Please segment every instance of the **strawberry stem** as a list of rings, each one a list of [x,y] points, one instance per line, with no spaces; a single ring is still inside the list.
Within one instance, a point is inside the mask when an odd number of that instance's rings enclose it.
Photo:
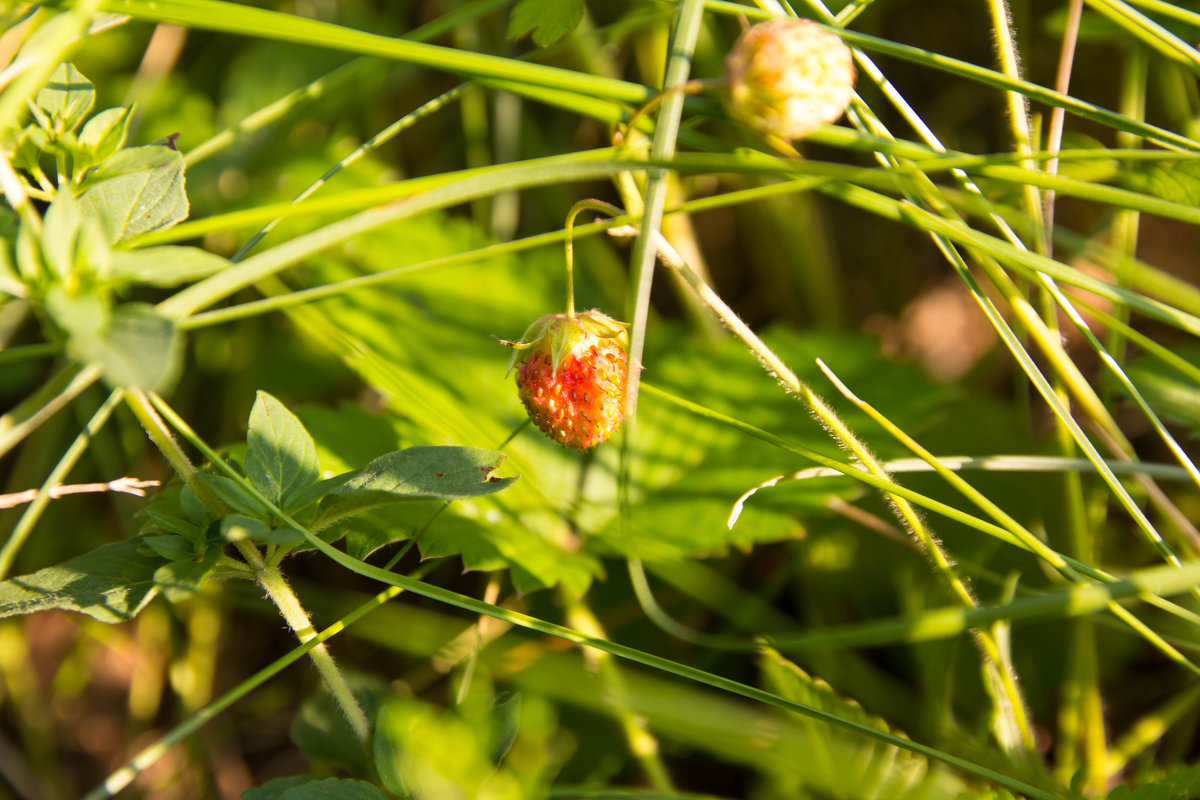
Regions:
[[[595,199],[585,199],[573,205],[567,215],[565,226],[566,233],[565,242],[565,253],[567,284],[567,291],[566,314],[569,319],[575,319],[573,263],[573,241],[572,230],[576,217],[584,210],[594,210],[614,217],[623,215],[622,210],[611,204]]]

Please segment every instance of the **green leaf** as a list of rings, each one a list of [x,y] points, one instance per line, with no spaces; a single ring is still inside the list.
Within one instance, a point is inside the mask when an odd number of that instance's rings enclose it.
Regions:
[[[89,154],[92,164],[99,164],[114,155],[124,145],[132,107],[119,107],[104,110],[95,115],[85,124],[78,137],[78,145]]]
[[[1125,171],[1121,173],[1124,183],[1130,188],[1168,201],[1191,206],[1200,205],[1200,163],[1192,161],[1156,163],[1144,172]]]
[[[176,534],[168,534],[166,535],[147,535],[142,537],[142,541],[156,554],[171,561],[188,561],[196,558],[196,551],[191,540]]]
[[[220,526],[221,534],[224,539],[230,542],[249,539],[257,543],[268,543],[279,544],[284,542],[276,541],[275,533],[265,522],[260,519],[239,514],[231,514],[221,519]],[[294,537],[303,538],[297,531]]]
[[[72,329],[68,347],[71,354],[80,362],[99,365],[103,369],[105,380],[114,387],[139,387],[162,393],[172,387],[179,374],[183,344],[182,337],[174,320],[161,315],[152,305],[138,303],[128,303],[118,307],[112,314],[106,325],[94,334]]]
[[[323,691],[314,695],[304,702],[291,727],[289,734],[310,764],[340,767],[352,775],[370,777],[373,755],[355,735],[341,710],[328,693]],[[369,720],[375,717],[379,706],[376,691],[372,688],[358,686],[353,693]]]
[[[220,271],[228,267],[230,262],[224,258],[195,247],[183,246],[161,246],[129,251],[116,250],[112,254],[110,264],[110,275],[114,280],[163,288],[170,288],[194,281]]]
[[[154,596],[159,588],[154,574],[164,563],[164,558],[146,552],[140,537],[122,542],[107,544],[57,565],[0,582],[0,618],[52,609],[77,611],[107,624],[132,619]]]
[[[249,417],[245,469],[247,479],[269,499],[286,510],[290,510],[292,500],[317,483],[320,476],[320,466],[314,441],[297,417],[275,398],[267,393],[259,391]]]
[[[45,310],[50,318],[65,332],[71,341],[90,342],[103,336],[110,326],[112,314],[106,303],[97,294],[69,295],[62,285],[54,285],[45,294]]]
[[[794,724],[809,734],[809,742],[802,752],[794,752],[795,762],[784,753],[780,754],[780,768],[774,777],[772,796],[800,796],[832,794],[843,797],[907,797],[920,795],[921,784],[930,770],[926,759],[906,751],[872,742],[863,737],[833,728],[826,723],[793,714],[788,714]],[[790,661],[773,650],[766,650],[760,660],[766,687],[787,698],[831,714],[881,731],[890,732],[890,728],[881,720],[868,714],[858,703],[841,697],[824,681],[811,677]],[[802,759],[806,766],[805,770],[795,770],[792,766]]]
[[[77,236],[82,223],[82,217],[78,202],[70,191],[59,191],[45,212],[42,239],[42,250],[46,265],[60,277],[65,277],[73,271]]]
[[[173,560],[155,570],[154,579],[159,590],[168,601],[175,603],[186,599],[197,592],[215,568],[222,551],[219,547],[209,547],[202,558],[195,558],[188,560]]]
[[[181,154],[167,146],[149,145],[119,151],[88,175],[88,187],[79,198],[85,214],[93,214],[102,220],[111,241],[115,243],[139,234],[171,227],[187,217],[188,202],[184,186],[184,163]]]
[[[279,800],[391,800],[387,794],[372,784],[360,780],[340,778],[327,778],[302,784],[288,790],[279,796]]]
[[[369,464],[343,486],[330,494],[322,503],[318,527],[324,527],[338,519],[391,503],[433,499],[451,500],[492,494],[510,485],[516,478],[497,478],[494,473],[505,456],[501,453],[472,447],[438,446],[416,446],[384,455]]]
[[[1184,424],[1193,432],[1200,431],[1200,386],[1173,368],[1156,359],[1144,357],[1131,362],[1126,369],[1127,374],[1153,408],[1165,417]],[[1200,364],[1200,350],[1194,347],[1184,345],[1174,348],[1176,354],[1194,364]],[[1115,385],[1117,381],[1113,379],[1106,382]]]
[[[237,482],[224,475],[200,472],[197,477],[216,494],[218,498],[236,512],[255,520],[265,519],[271,512]]]
[[[507,32],[508,38],[516,40],[531,32],[534,43],[540,47],[546,47],[552,44],[577,27],[582,20],[585,9],[584,0],[520,0],[512,12]]]
[[[374,766],[382,784],[388,791],[397,796],[407,798],[409,793],[400,774],[397,755],[397,746],[390,733],[401,723],[393,718],[396,714],[388,704],[381,706],[375,721],[375,735],[373,745]]]
[[[495,698],[493,706],[493,714],[495,722],[491,755],[492,764],[500,764],[512,747],[517,738],[520,727],[521,702],[522,698],[520,692],[504,692]]]
[[[383,768],[391,773],[420,800],[449,797],[486,799],[519,798],[524,794],[518,780],[503,768],[497,768],[488,757],[487,744],[492,732],[484,725],[474,724],[455,713],[439,711],[432,706],[410,698],[394,698],[387,703],[389,713],[380,715],[376,736],[386,738],[388,747],[376,749],[377,761],[390,759],[393,763]]]
[[[1108,796],[1108,800],[1190,800],[1200,795],[1200,765],[1175,767],[1159,780],[1141,783],[1132,789],[1128,786],[1118,786]]]
[[[251,788],[244,791],[241,796],[243,800],[279,800],[285,792],[293,788],[307,784],[322,781],[322,778],[311,775],[300,775],[273,779],[260,786]]]
[[[35,98],[35,104],[49,120],[51,131],[57,135],[74,129],[83,119],[94,103],[95,91],[91,82],[85,77],[69,62],[64,62],[56,68],[46,86],[38,92]]]

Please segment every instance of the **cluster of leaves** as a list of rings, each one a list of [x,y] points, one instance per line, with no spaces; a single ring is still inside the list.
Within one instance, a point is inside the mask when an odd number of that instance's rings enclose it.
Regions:
[[[59,339],[77,363],[99,366],[109,384],[162,390],[171,386],[179,375],[182,341],[175,322],[146,303],[119,301],[137,286],[173,287],[220,270],[228,260],[195,247],[169,246],[129,250],[129,242],[140,234],[170,228],[188,216],[182,156],[168,143],[124,147],[132,108],[109,108],[92,115],[95,87],[68,61],[59,66],[31,105],[33,119],[21,129],[2,132],[29,197],[49,203],[42,216],[5,209],[0,216],[0,291],[35,302],[51,324],[50,337]]]
[[[56,608],[81,612],[106,623],[133,618],[159,592],[173,602],[189,597],[210,577],[249,576],[238,564],[226,560],[226,571],[218,571],[227,544],[245,538],[259,545],[271,545],[274,560],[281,559],[306,543],[305,531],[319,531],[324,541],[335,542],[347,533],[346,519],[393,504],[476,497],[502,490],[516,480],[493,475],[504,455],[469,447],[417,446],[383,455],[364,467],[321,480],[315,444],[299,420],[272,396],[260,393],[249,418],[243,475],[236,471],[236,461],[227,464],[230,474],[202,471],[196,477],[218,502],[204,502],[190,486],[176,486],[161,493],[144,511],[148,521],[139,537],[106,545],[62,563],[0,583],[0,617]],[[394,539],[409,535],[407,531],[394,533]]]

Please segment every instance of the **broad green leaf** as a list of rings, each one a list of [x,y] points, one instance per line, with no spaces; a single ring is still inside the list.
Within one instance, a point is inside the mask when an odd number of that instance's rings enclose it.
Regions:
[[[1187,425],[1193,432],[1200,431],[1200,386],[1156,359],[1142,358],[1131,363],[1126,369],[1128,375],[1151,405],[1164,416]],[[1190,346],[1176,347],[1176,353],[1194,364],[1200,363],[1200,352]]]
[[[1189,766],[1178,766],[1156,780],[1140,783],[1135,787],[1124,785],[1115,787],[1106,800],[1190,800],[1200,795],[1200,765],[1193,764]]]
[[[371,775],[372,754],[354,734],[341,710],[327,692],[322,691],[308,698],[302,705],[291,726],[290,735],[305,757],[312,764],[339,767],[354,776],[367,777]],[[374,719],[379,708],[378,689],[374,687],[354,687],[354,694],[368,719]]]
[[[83,119],[94,103],[95,91],[92,83],[77,70],[71,62],[64,62],[56,68],[46,86],[38,92],[35,98],[35,104],[49,119],[52,131],[57,135],[74,129]]]
[[[103,300],[96,294],[70,295],[62,285],[54,285],[46,293],[44,306],[48,316],[66,333],[70,341],[88,342],[97,340],[105,334],[111,325],[112,313]]]
[[[384,455],[369,464],[343,486],[333,492],[322,502],[319,528],[335,520],[373,508],[397,502],[434,499],[450,500],[491,494],[511,485],[517,478],[498,478],[494,474],[505,455],[497,452],[470,447],[438,446],[416,446]]]
[[[493,714],[495,721],[495,727],[493,733],[492,749],[490,758],[493,764],[500,764],[508,753],[516,740],[519,732],[522,702],[522,696],[520,692],[505,692],[494,699]]]
[[[172,560],[158,568],[153,575],[156,585],[166,599],[173,603],[182,601],[199,591],[205,581],[215,568],[222,551],[219,547],[209,547],[202,558],[194,558],[190,560]]]
[[[102,366],[106,382],[115,387],[139,387],[159,392],[166,391],[173,386],[179,374],[183,345],[182,336],[173,320],[161,315],[150,304],[128,303],[118,307],[103,328],[91,335],[73,331],[69,343],[69,351],[78,361]]]
[[[269,513],[269,509],[266,508],[237,482],[224,475],[200,472],[197,477],[214,492],[220,500],[230,507],[233,511],[256,520],[264,519]]]
[[[387,703],[389,713],[380,715],[376,737],[386,737],[389,748],[376,748],[376,762],[390,758],[394,761],[387,769],[394,772],[415,800],[432,800],[444,798],[457,798],[477,800],[515,800],[524,796],[520,783],[502,767],[497,769],[488,756],[488,742],[492,737],[491,731],[470,723],[455,713],[436,710],[431,706],[409,698],[394,698]]]
[[[400,722],[394,719],[396,713],[389,704],[384,704],[379,709],[374,728],[376,732],[373,743],[374,766],[383,786],[394,795],[405,798],[409,796],[408,790],[400,773],[397,755],[397,745],[392,738],[392,732]]]
[[[222,537],[230,542],[246,539],[262,543],[268,540],[271,532],[267,524],[260,519],[240,514],[231,514],[221,518],[220,527]],[[237,501],[241,502],[249,498],[239,497]]]
[[[391,800],[388,794],[372,784],[361,780],[341,778],[326,778],[302,784],[289,789],[278,796],[279,800]]]
[[[124,144],[132,107],[120,107],[107,109],[96,114],[85,124],[78,137],[78,145],[88,152],[92,164],[99,164],[115,154]]]
[[[926,759],[832,727],[826,723],[790,714],[795,724],[809,732],[810,741],[804,752],[794,752],[795,761],[782,760],[772,782],[775,796],[832,795],[848,798],[899,797],[917,796],[930,767]],[[785,697],[851,721],[883,731],[891,732],[883,721],[866,713],[858,703],[841,697],[825,682],[811,677],[791,662],[773,650],[766,650],[760,660],[767,688]]]
[[[1126,184],[1138,191],[1166,200],[1188,206],[1200,205],[1200,163],[1193,161],[1183,161],[1175,163],[1157,163],[1144,172],[1125,171],[1121,174]]]
[[[154,573],[165,564],[165,559],[148,553],[139,537],[122,542],[107,544],[57,565],[0,582],[0,618],[50,609],[70,610],[85,614],[105,623],[115,623],[133,618],[154,596],[159,588]]]
[[[107,238],[98,220],[84,217],[77,201],[68,190],[58,193],[46,212],[41,239],[41,247],[45,264],[56,277],[70,285],[86,285],[96,282],[96,278],[108,272],[111,256]]]
[[[46,278],[40,238],[34,227],[28,224],[21,224],[18,230],[15,249],[16,257],[16,266],[21,277],[30,284],[37,284]]]
[[[582,20],[585,9],[584,0],[520,0],[512,11],[507,34],[510,39],[518,39],[531,32],[534,43],[540,47],[546,47],[552,44],[577,27]]]
[[[322,781],[321,777],[310,775],[293,776],[273,779],[259,786],[245,790],[241,796],[242,800],[279,800],[287,790],[307,784]]]
[[[290,510],[292,499],[317,483],[320,475],[320,466],[313,440],[297,417],[275,398],[265,392],[259,391],[249,417],[245,466],[246,476],[267,498],[285,510]]]
[[[186,218],[188,211],[188,203],[184,185],[184,163],[181,155],[169,147],[158,145],[149,145],[119,151],[89,174],[89,185],[79,198],[85,214],[93,214],[102,220],[111,241],[115,243],[141,233],[169,228]]]
[[[82,214],[78,203],[71,191],[61,191],[56,193],[54,200],[46,210],[43,227],[42,248],[46,265],[61,278],[72,274],[75,258],[75,250],[78,233],[82,223]]]
[[[185,246],[161,246],[128,251],[118,250],[112,253],[110,264],[110,275],[114,280],[164,288],[174,287],[197,280],[227,268],[230,263],[227,259],[195,247]]]
[[[177,534],[168,534],[164,535],[144,535],[141,540],[156,554],[170,561],[183,561],[190,560],[196,557],[196,551],[191,540]]]

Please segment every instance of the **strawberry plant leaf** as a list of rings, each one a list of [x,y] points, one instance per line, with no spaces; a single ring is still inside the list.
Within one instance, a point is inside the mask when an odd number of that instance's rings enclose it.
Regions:
[[[312,783],[320,782],[327,779],[311,775],[298,775],[273,779],[259,786],[245,790],[241,796],[241,800],[278,800],[290,789]]]
[[[196,555],[195,549],[191,541],[178,534],[167,534],[163,535],[147,535],[142,537],[143,543],[157,554],[170,561],[184,561],[193,559]]]
[[[504,692],[495,698],[492,709],[495,726],[493,733],[491,760],[493,764],[499,765],[511,748],[517,737],[520,726],[520,717],[522,696],[520,692]]]
[[[186,599],[197,592],[214,569],[221,554],[220,547],[209,547],[205,552],[203,558],[193,558],[189,560],[172,560],[155,570],[154,579],[156,586],[166,599],[173,603]]]
[[[201,472],[196,476],[216,494],[218,498],[236,512],[256,520],[266,518],[270,512],[237,482],[223,475]]]
[[[374,785],[361,780],[342,778],[326,778],[304,783],[289,789],[278,796],[278,800],[390,800],[389,795]]]
[[[399,797],[410,797],[409,793],[400,774],[396,756],[397,746],[390,734],[398,723],[393,718],[396,714],[389,705],[382,705],[379,710],[375,722],[376,735],[373,742],[374,766],[382,784],[389,792]]]
[[[1200,431],[1200,391],[1193,381],[1183,375],[1177,370],[1151,358],[1141,358],[1132,362],[1126,369],[1128,375],[1152,406],[1163,416],[1186,425],[1193,432]],[[1175,348],[1176,354],[1195,364],[1200,363],[1200,350],[1184,345]],[[1105,382],[1115,387],[1115,378]]]
[[[93,164],[101,163],[115,154],[124,145],[132,107],[120,107],[103,110],[89,119],[80,132],[77,143],[89,156]]]
[[[70,610],[85,614],[101,622],[114,623],[133,618],[157,593],[159,586],[155,572],[168,561],[145,546],[141,537],[122,542],[107,544],[54,566],[0,582],[0,618],[50,609]]]
[[[168,228],[187,218],[188,204],[184,183],[184,164],[181,154],[167,146],[149,145],[119,151],[88,175],[88,187],[79,197],[84,215],[93,214],[103,222],[111,242],[120,242],[138,234]]]
[[[105,322],[95,309],[89,312],[87,324],[96,328],[85,330],[80,327],[81,321],[73,321],[67,349],[77,361],[101,366],[106,382],[115,387],[139,387],[159,392],[167,391],[177,379],[182,358],[183,340],[175,321],[158,313],[154,307],[147,304],[128,303],[119,306]],[[72,298],[72,309],[91,302],[88,297]],[[65,318],[61,311],[55,315],[56,321]]]
[[[354,734],[341,710],[326,691],[311,696],[303,703],[291,726],[290,737],[310,763],[341,768],[351,775],[364,777],[371,776],[372,754]],[[377,683],[369,686],[356,686],[352,684],[355,697],[369,720],[375,718],[379,707],[379,687]]]
[[[1122,172],[1123,183],[1130,188],[1169,201],[1191,206],[1200,205],[1200,165],[1189,161],[1154,164],[1144,172]]]
[[[516,40],[532,32],[532,39],[537,46],[546,47],[552,44],[577,27],[582,20],[585,9],[584,0],[520,0],[514,8],[511,15],[507,33],[508,38]]]
[[[314,441],[298,418],[274,397],[265,392],[259,391],[249,417],[245,466],[245,473],[250,482],[270,500],[285,510],[291,510],[293,500],[318,482],[320,469]]]
[[[49,123],[48,130],[57,135],[73,130],[84,118],[94,103],[95,93],[93,84],[77,70],[71,62],[64,62],[58,66],[52,74],[46,86],[37,92],[35,99],[36,108],[42,112]]]
[[[185,246],[162,246],[128,251],[117,250],[111,253],[110,274],[115,281],[166,288],[170,288],[194,281],[212,274],[228,267],[230,262],[224,258],[195,247]]]
[[[923,757],[831,728],[827,724],[791,713],[792,722],[810,740],[795,756],[809,759],[812,769],[800,771],[782,767],[772,776],[773,796],[793,796],[834,792],[848,797],[920,795],[929,787],[921,786],[930,774],[929,764]],[[858,703],[838,695],[825,681],[812,677],[774,650],[766,650],[760,659],[766,685],[771,691],[808,706],[880,731],[892,732],[881,719],[869,715]],[[781,765],[790,763],[786,756]]]
[[[374,460],[326,498],[322,503],[316,527],[323,528],[339,519],[392,503],[434,499],[450,500],[492,494],[510,485],[516,477],[500,478],[493,475],[504,457],[502,453],[470,447],[442,446],[418,446],[386,454]]]

